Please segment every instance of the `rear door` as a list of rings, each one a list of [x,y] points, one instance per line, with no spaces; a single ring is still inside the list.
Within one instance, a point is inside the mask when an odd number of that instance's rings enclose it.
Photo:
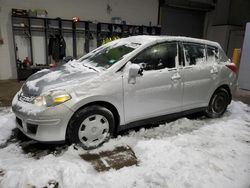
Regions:
[[[124,92],[124,102],[125,118],[125,122],[128,123],[135,121],[149,118],[157,116],[163,115],[181,110],[182,100],[182,90],[181,75],[179,74],[178,63],[178,46],[176,42],[168,42],[166,43],[161,43],[147,49],[142,52],[137,56],[131,60],[132,63],[139,64],[144,70],[142,76],[136,78],[136,83],[132,84],[128,83],[128,75],[126,70],[123,78]]]
[[[212,59],[208,59],[206,53],[206,46],[202,44],[188,43],[183,43],[183,49],[184,61],[185,63],[181,71],[184,80],[183,97],[183,110],[185,110],[200,107],[204,107],[208,104],[211,92],[214,88],[215,82],[213,81],[217,78],[218,71],[215,65],[216,62]]]

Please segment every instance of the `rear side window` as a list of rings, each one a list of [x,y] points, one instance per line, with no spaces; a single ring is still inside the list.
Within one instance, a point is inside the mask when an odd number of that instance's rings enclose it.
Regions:
[[[203,45],[198,44],[184,43],[183,45],[184,49],[184,53],[185,63],[186,66],[192,65],[196,65],[200,64],[204,62],[206,58],[205,53],[205,46]]]
[[[145,70],[158,70],[166,68],[175,68],[175,64],[177,57],[177,43],[175,42],[167,42],[169,43],[164,43],[158,44],[145,50],[132,60],[132,63],[138,64]]]
[[[212,63],[217,62],[219,57],[218,56],[218,48],[210,46],[207,46],[207,61],[208,63]]]

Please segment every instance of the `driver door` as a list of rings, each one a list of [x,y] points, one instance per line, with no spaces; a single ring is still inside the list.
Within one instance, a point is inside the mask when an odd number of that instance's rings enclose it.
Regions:
[[[134,84],[128,83],[128,70],[124,71],[123,81],[124,91],[124,100],[125,122],[128,123],[135,121],[141,120],[176,112],[180,111],[182,107],[182,77],[179,71],[178,67],[179,63],[178,58],[178,42],[166,42],[168,43],[163,43],[152,46],[141,52],[136,57],[131,60],[132,63],[139,64],[143,69],[143,75],[136,78],[136,82]]]

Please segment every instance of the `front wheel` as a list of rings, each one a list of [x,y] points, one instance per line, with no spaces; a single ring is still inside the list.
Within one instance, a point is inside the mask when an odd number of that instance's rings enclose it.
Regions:
[[[105,108],[101,106],[93,105],[95,106],[90,106],[80,110],[74,115],[69,124],[67,131],[67,138],[70,143],[75,143],[79,145],[85,149],[92,149],[96,148],[101,145],[106,141],[109,139],[111,133],[112,134],[113,133],[115,124],[114,118],[112,112]]]
[[[217,118],[223,115],[225,112],[229,103],[229,94],[227,90],[223,88],[219,88],[219,89],[215,91],[215,92],[211,98],[208,106],[205,112],[206,116],[212,118]]]

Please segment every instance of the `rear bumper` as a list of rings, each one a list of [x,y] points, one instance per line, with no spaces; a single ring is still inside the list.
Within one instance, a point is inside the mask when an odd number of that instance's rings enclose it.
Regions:
[[[62,104],[54,107],[45,108],[41,111],[37,111],[34,113],[29,113],[32,111],[27,110],[27,105],[23,102],[19,101],[15,104],[13,104],[12,109],[16,116],[17,128],[21,130],[25,135],[32,139],[42,142],[61,142],[65,141],[66,131],[68,123],[74,112],[69,109],[69,108]],[[22,106],[25,106],[25,110],[23,110]],[[29,104],[31,108],[33,105]],[[35,108],[37,106],[33,106]]]
[[[234,95],[238,87],[238,82],[236,81],[234,82],[230,85],[231,90],[231,94]]]
[[[230,104],[236,91],[238,87],[238,82],[236,80],[234,81],[229,84],[230,86],[230,93],[231,91],[230,96]]]

